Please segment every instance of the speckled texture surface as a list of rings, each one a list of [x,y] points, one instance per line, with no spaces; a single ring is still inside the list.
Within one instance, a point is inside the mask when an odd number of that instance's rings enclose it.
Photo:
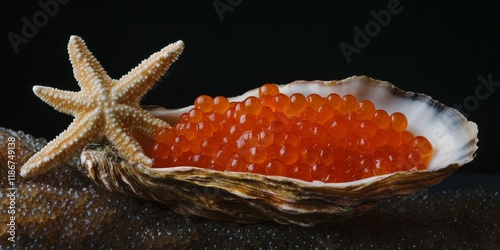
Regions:
[[[15,181],[17,192],[15,198],[15,244],[8,240],[10,201],[7,174],[7,141],[10,136],[16,137],[15,161],[18,171],[22,162],[47,142],[42,139],[36,139],[21,132],[0,128],[0,184],[0,249],[55,248],[92,249],[134,249],[139,248],[186,249],[290,249],[364,249],[368,248],[411,249],[500,249],[500,190],[479,188],[450,191],[422,191],[410,196],[393,198],[364,214],[341,223],[306,228],[272,223],[245,224],[208,220],[195,217],[178,215],[162,205],[107,192],[93,185],[78,169],[78,159],[44,175],[29,179],[24,179],[17,175]]]

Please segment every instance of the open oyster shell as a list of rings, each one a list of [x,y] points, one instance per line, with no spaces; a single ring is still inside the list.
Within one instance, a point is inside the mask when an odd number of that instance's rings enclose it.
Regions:
[[[423,94],[402,91],[389,83],[364,76],[355,76],[339,81],[297,81],[279,87],[282,93],[289,94],[300,92],[306,95],[316,93],[325,96],[334,92],[340,95],[352,94],[359,100],[367,99],[372,101],[378,109],[383,109],[390,113],[398,111],[404,113],[408,120],[408,131],[425,136],[434,145],[435,153],[429,164],[428,170],[399,172],[343,183],[325,183],[317,181],[309,182],[285,177],[233,172],[223,172],[187,166],[167,168],[151,168],[138,164],[132,165],[121,158],[113,149],[106,145],[89,144],[84,150],[81,157],[83,169],[94,182],[106,189],[132,195],[166,204],[178,213],[198,215],[207,218],[229,220],[237,222],[251,222],[267,220],[285,224],[291,223],[306,226],[312,226],[321,222],[339,221],[362,213],[384,200],[393,196],[409,194],[423,188],[437,184],[461,166],[474,158],[477,147],[477,124],[468,120],[455,109],[446,106]],[[154,115],[163,119],[172,124],[178,121],[180,115],[193,107],[171,110],[156,108],[149,111]],[[257,96],[259,91],[255,89],[229,100],[240,101],[251,95]]]

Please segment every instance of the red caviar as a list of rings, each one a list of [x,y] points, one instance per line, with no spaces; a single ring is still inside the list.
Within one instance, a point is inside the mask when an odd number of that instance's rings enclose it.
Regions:
[[[199,96],[194,103],[194,108],[180,117],[180,121],[172,128],[161,128],[156,133],[156,140],[152,148],[153,167],[194,166],[223,171],[251,172],[261,174],[285,176],[309,181],[316,180],[326,182],[345,182],[400,171],[425,169],[433,154],[433,147],[425,137],[417,136],[406,130],[408,122],[404,114],[397,112],[390,114],[383,110],[377,110],[371,101],[367,100],[358,101],[353,95],[340,96],[334,93],[325,97],[315,94],[305,96],[299,93],[288,96],[279,92],[279,88],[273,84],[265,84],[259,88],[259,97],[251,96],[240,102],[230,102],[224,97]]]

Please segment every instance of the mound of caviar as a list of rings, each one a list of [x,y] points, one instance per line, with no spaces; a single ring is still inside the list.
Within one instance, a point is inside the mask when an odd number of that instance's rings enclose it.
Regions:
[[[421,136],[415,136],[406,130],[407,120],[404,114],[397,112],[390,114],[383,110],[377,110],[372,102],[367,100],[358,101],[353,95],[340,96],[334,93],[325,97],[315,94],[305,96],[299,93],[288,96],[279,92],[278,86],[271,84],[265,84],[259,88],[259,97],[251,96],[240,102],[229,102],[227,98],[219,96],[213,98],[206,95],[199,96],[195,101],[193,109],[181,115],[180,120],[173,128],[159,129],[156,133],[156,140],[152,147],[153,167],[194,166],[223,171],[247,172],[290,177],[308,181],[316,180],[326,182],[345,182],[401,171],[426,169],[426,166],[433,154],[433,147],[427,139]]]

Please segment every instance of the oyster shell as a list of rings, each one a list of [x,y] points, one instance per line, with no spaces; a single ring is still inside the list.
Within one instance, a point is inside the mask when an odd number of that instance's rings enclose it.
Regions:
[[[388,113],[403,112],[408,120],[407,131],[427,137],[436,151],[428,166],[428,170],[399,172],[343,183],[325,183],[317,181],[310,182],[284,177],[235,172],[223,172],[187,166],[167,168],[151,168],[138,164],[132,165],[121,158],[110,146],[91,144],[84,149],[81,156],[82,166],[85,172],[94,182],[108,190],[134,195],[144,199],[157,201],[166,204],[178,213],[239,222],[273,221],[284,224],[295,224],[303,226],[312,226],[318,223],[338,221],[361,214],[382,201],[393,196],[410,194],[420,189],[437,184],[461,166],[469,162],[474,158],[477,147],[477,125],[467,119],[455,109],[446,106],[423,94],[403,91],[389,83],[364,76],[355,76],[339,81],[296,81],[289,84],[280,86],[280,93],[290,94],[299,92],[305,95],[316,93],[325,96],[334,92],[340,95],[352,94],[359,100],[367,99],[372,101],[378,109],[385,109]],[[177,122],[181,114],[192,108],[191,106],[174,110],[170,110],[157,107],[150,110],[152,114],[172,124]],[[241,101],[250,95],[257,96],[259,91],[255,89],[237,97],[230,98],[231,101]]]

